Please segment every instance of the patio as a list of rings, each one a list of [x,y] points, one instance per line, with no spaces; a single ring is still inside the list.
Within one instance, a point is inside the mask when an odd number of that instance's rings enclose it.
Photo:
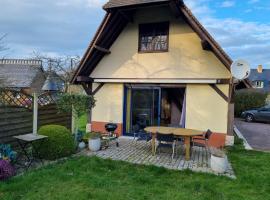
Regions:
[[[95,156],[106,159],[119,160],[125,161],[136,164],[153,165],[168,168],[166,169],[183,170],[188,169],[197,172],[201,172],[212,173],[218,175],[223,175],[232,178],[236,178],[230,163],[227,170],[224,174],[218,174],[212,171],[210,167],[210,154],[205,148],[199,147],[193,147],[191,151],[191,159],[188,161],[185,160],[184,150],[184,146],[177,145],[177,149],[176,154],[173,160],[171,158],[171,152],[163,150],[155,156],[152,156],[151,151],[151,142],[147,143],[143,141],[135,142],[133,138],[127,137],[120,137],[119,142],[120,146],[117,148],[114,142],[111,143],[108,149],[103,150],[96,152],[92,152],[88,150],[82,151],[81,154],[89,156]]]

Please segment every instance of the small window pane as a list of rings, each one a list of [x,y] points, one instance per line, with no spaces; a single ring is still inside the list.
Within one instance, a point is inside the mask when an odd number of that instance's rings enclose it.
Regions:
[[[169,27],[169,23],[167,22],[162,22],[164,23],[144,24],[140,25],[139,28],[139,51],[144,52],[163,51],[167,51],[168,49],[168,43]]]

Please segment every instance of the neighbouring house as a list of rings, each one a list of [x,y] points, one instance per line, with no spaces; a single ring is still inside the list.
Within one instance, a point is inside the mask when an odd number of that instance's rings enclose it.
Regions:
[[[31,94],[34,92],[41,92],[42,87],[46,78],[45,75],[42,65],[42,62],[39,60],[14,59],[0,59],[0,88],[5,88],[14,89],[22,92],[26,94]]]
[[[23,59],[0,59],[0,88],[7,88],[23,92],[23,93],[31,95],[35,92],[40,94],[44,92],[42,89],[47,77],[50,76],[50,81],[55,83],[59,91],[64,91],[65,83],[62,77],[55,72],[56,71],[45,72],[43,68],[41,60]]]
[[[204,130],[211,129],[214,133],[209,145],[218,146],[225,143],[226,138],[229,140],[233,139],[232,133],[233,115],[233,106],[231,102],[232,90],[232,76],[230,72],[230,66],[232,61],[213,38],[199,22],[183,2],[174,0],[111,0],[102,7],[107,12],[86,52],[73,78],[72,82],[83,86],[87,94],[95,96],[97,102],[90,115],[89,123],[93,131],[104,131],[104,125],[110,121],[119,124],[116,132],[120,135],[130,135],[146,126],[156,125],[169,126],[180,126],[191,129]],[[248,87],[248,82],[242,81],[243,86]]]
[[[251,69],[251,75],[250,73],[249,79],[252,83],[253,88],[260,90],[264,92],[270,92],[270,69],[263,69],[262,65],[259,65],[257,69]]]

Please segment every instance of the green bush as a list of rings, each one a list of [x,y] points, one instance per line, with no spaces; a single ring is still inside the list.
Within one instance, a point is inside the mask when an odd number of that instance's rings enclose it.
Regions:
[[[74,153],[75,151],[75,144],[74,139],[71,134],[71,133],[66,127],[58,125],[45,125],[40,128],[38,132],[41,135],[45,135],[49,137],[47,138],[43,141],[38,142],[37,147],[42,158],[50,160],[52,160],[63,157],[68,156]]]
[[[240,117],[241,113],[246,110],[257,108],[264,106],[265,106],[265,102],[267,97],[267,93],[265,93],[254,91],[241,91],[236,93],[234,98],[235,102],[235,115],[236,117]]]

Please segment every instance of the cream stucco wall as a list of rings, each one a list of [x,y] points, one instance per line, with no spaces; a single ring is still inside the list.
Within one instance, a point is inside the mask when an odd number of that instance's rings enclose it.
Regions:
[[[228,107],[228,103],[212,88],[208,85],[199,85],[187,85],[186,92],[186,128],[196,129],[201,130],[205,130],[209,129],[214,132],[227,134]],[[219,89],[223,91],[228,96],[229,87],[228,85],[218,85]]]
[[[215,56],[212,52],[203,50],[201,46],[201,40],[193,30],[181,18],[177,19],[174,17],[170,9],[166,7],[156,7],[151,9],[147,8],[137,11],[134,18],[134,23],[129,23],[111,47],[111,54],[105,56],[97,66],[90,76],[94,78],[226,78],[230,77],[230,73],[220,61]],[[159,22],[161,21],[170,21],[169,40],[169,51],[165,53],[138,53],[138,23]]]
[[[122,123],[123,113],[123,84],[106,84],[96,93],[95,97],[96,101],[96,105],[93,109],[92,114],[92,121],[105,122],[107,122]],[[94,85],[94,89],[98,85]]]

